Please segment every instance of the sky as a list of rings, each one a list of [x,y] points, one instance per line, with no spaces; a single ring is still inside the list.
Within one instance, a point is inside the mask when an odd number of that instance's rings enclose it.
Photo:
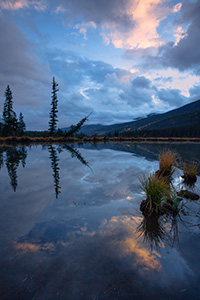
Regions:
[[[76,123],[91,112],[88,124],[109,124],[127,122],[148,114],[165,112],[200,99],[200,0],[186,0],[182,1],[170,0],[22,0],[0,0],[0,112],[2,117],[3,105],[5,98],[4,94],[8,84],[11,88],[13,96],[14,109],[18,116],[21,111],[28,130],[47,130],[51,105],[52,80],[54,76],[59,86],[58,99],[58,128],[66,127]]]

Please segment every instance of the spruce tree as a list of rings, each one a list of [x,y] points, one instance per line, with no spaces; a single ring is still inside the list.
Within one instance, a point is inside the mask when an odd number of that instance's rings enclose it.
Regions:
[[[57,116],[58,111],[57,108],[58,102],[57,97],[57,93],[59,89],[58,88],[57,89],[58,85],[55,80],[55,77],[53,77],[52,88],[52,98],[50,115],[49,128],[48,132],[49,130],[50,135],[53,135],[55,133],[57,121],[58,121]]]
[[[4,135],[15,135],[17,131],[18,127],[18,123],[17,121],[16,114],[13,109],[13,101],[12,92],[9,86],[10,85],[8,85],[5,92],[5,98],[3,114],[3,131]]]

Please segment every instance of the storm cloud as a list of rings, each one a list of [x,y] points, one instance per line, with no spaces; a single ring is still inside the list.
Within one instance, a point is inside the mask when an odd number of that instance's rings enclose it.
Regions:
[[[134,22],[130,13],[130,9],[133,1],[129,0],[108,0],[110,1],[104,0],[100,1],[96,0],[60,0],[59,2],[65,10],[67,18],[71,19],[72,17],[76,17],[81,15],[87,21],[92,21],[99,25],[104,26],[111,26],[123,31],[132,29],[134,26]]]
[[[178,28],[180,32],[178,40],[174,42],[174,39],[170,40],[157,48],[158,47],[148,47],[144,49],[127,49],[124,54],[124,57],[128,59],[133,60],[137,59],[137,63],[134,64],[137,66],[141,66],[144,70],[145,68],[156,69],[160,69],[164,67],[170,67],[175,68],[181,71],[188,70],[192,70],[197,73],[200,71],[199,63],[200,59],[200,30],[199,32],[200,24],[200,0],[194,1],[185,0],[182,5],[179,12],[179,16],[176,17],[173,23],[173,28]],[[187,27],[186,31],[183,30],[184,27]],[[174,32],[174,36],[176,36],[175,31]]]
[[[176,46],[171,43],[167,44],[162,50],[162,48],[159,50],[164,52],[163,59],[166,60],[167,64],[177,68],[180,70],[191,69],[199,69],[200,55],[200,29],[199,31],[200,25],[200,1],[198,0],[195,2],[190,1],[186,0],[188,1],[184,1],[181,10],[181,18],[177,22],[181,25],[188,23],[190,24],[184,38],[180,40],[180,41]]]
[[[0,29],[1,33],[0,38],[0,47],[1,51],[0,62],[0,79],[1,77],[0,85],[1,95],[4,90],[9,83],[15,95],[17,105],[33,106],[40,104],[40,97],[39,97],[46,88],[48,84],[51,79],[50,75],[51,73],[49,68],[47,64],[42,64],[39,60],[34,50],[34,46],[31,42],[27,40],[17,26],[12,22],[0,19]]]

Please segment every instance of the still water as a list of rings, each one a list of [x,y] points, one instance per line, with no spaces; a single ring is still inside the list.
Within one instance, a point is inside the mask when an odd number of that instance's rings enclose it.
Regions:
[[[61,299],[85,300],[104,299],[199,299],[200,291],[200,201],[183,200],[183,210],[175,217],[164,215],[152,223],[151,219],[145,219],[140,211],[140,202],[146,198],[140,187],[139,177],[155,172],[158,168],[158,153],[166,148],[177,151],[184,160],[196,160],[200,162],[200,144],[182,144],[124,143],[116,144],[81,145],[68,145],[1,147],[0,154],[0,299],[19,300],[28,299],[32,300]],[[173,184],[180,190],[182,183],[181,176],[182,172],[179,168],[175,173]],[[200,194],[200,176],[192,189],[195,193]]]

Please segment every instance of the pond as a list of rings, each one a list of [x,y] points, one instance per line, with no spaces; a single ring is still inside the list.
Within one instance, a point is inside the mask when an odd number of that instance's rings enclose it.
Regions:
[[[165,215],[153,220],[144,218],[140,210],[140,202],[146,198],[140,187],[140,177],[156,171],[159,167],[158,156],[159,152],[165,149],[171,149],[179,154],[183,160],[195,160],[200,162],[200,143],[111,143],[103,144],[63,145],[0,147],[0,235],[0,299],[18,300],[65,299],[85,300],[104,299],[199,299],[200,291],[200,200],[194,201],[183,199],[182,204],[183,208],[177,216]],[[173,178],[173,183],[177,190],[183,186],[182,169],[177,169]],[[191,190],[200,195],[200,177],[197,175],[197,181]]]

